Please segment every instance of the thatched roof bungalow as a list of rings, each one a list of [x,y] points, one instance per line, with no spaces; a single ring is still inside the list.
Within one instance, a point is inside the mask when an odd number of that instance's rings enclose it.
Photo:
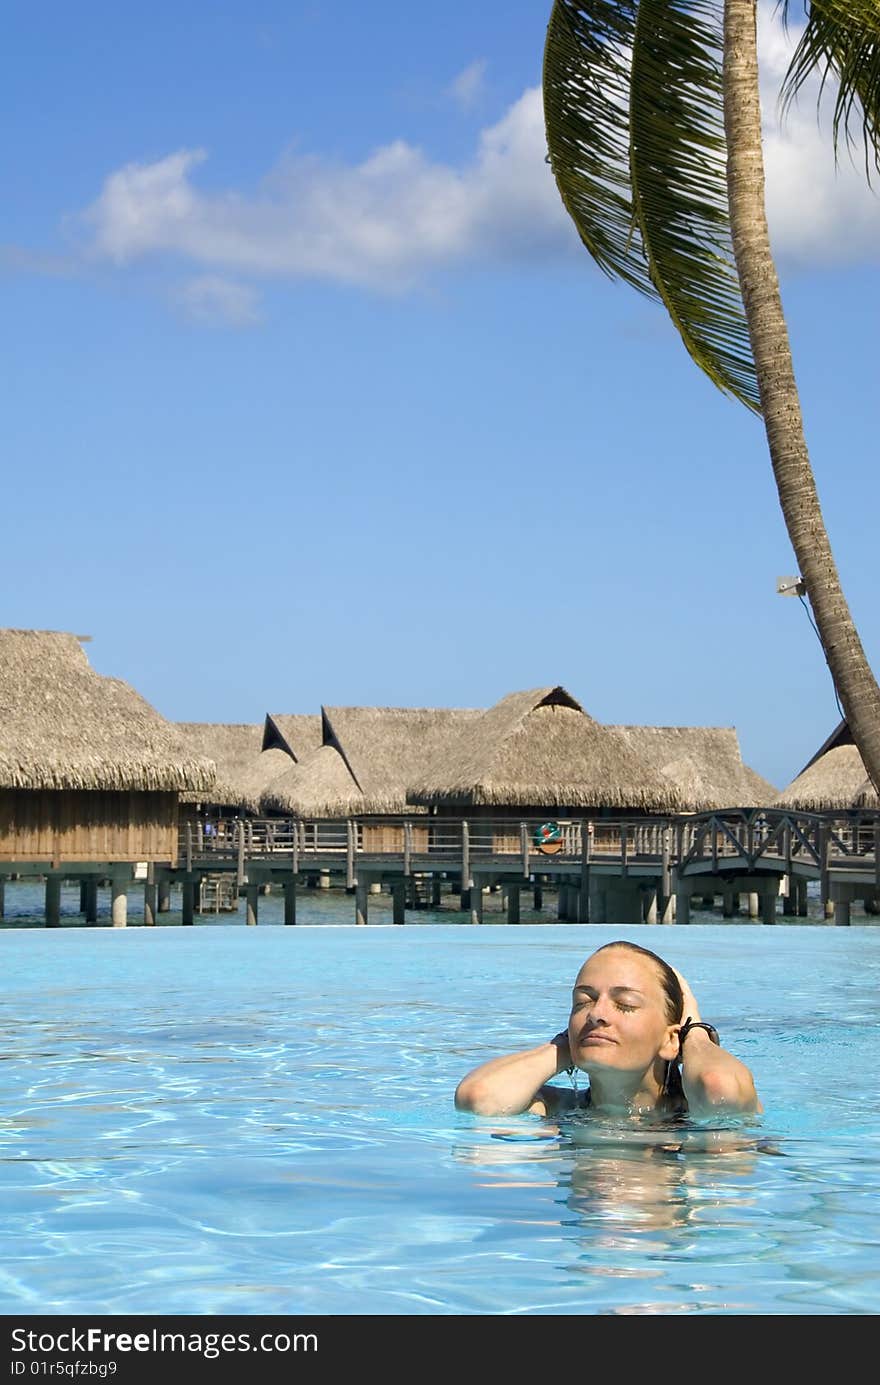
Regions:
[[[807,764],[775,800],[772,806],[806,812],[846,811],[858,807],[877,807],[877,798],[847,722],[843,719]]]
[[[336,706],[322,708],[322,743],[268,786],[262,796],[262,809],[307,818],[342,818],[350,816],[386,816],[417,811],[407,798],[407,786],[426,757],[443,756],[461,729],[482,715],[478,710]]]
[[[181,803],[194,804],[224,813],[257,815],[260,811],[262,794],[271,782],[289,769],[293,763],[290,754],[282,748],[263,749],[264,728],[262,723],[251,724],[199,723],[176,722],[177,729],[192,753],[212,760],[216,766],[216,779],[211,789],[189,791],[181,796]]]
[[[735,727],[668,727],[617,725],[610,728],[621,734],[634,750],[678,790],[683,812],[701,812],[725,809],[746,809],[769,806],[779,791],[743,763]]]
[[[428,760],[408,785],[411,801],[437,809],[474,812],[487,816],[547,814],[549,809],[555,816],[576,815],[585,810],[646,813],[678,811],[680,804],[680,790],[640,753],[639,749],[619,731],[595,721],[564,688],[557,686],[512,693],[461,728],[452,745]]]
[[[178,802],[181,792],[208,790],[215,777],[214,763],[189,749],[175,728],[126,683],[94,672],[77,636],[64,632],[0,629],[0,858],[8,862],[51,861],[137,861],[175,858]]]

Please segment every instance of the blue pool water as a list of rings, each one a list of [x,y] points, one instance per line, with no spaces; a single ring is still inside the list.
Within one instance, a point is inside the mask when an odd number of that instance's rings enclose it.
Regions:
[[[458,914],[419,914],[406,926],[351,926],[352,899],[336,892],[301,909],[298,927],[280,927],[268,904],[258,928],[201,920],[194,928],[27,927],[13,921],[0,931],[4,985],[0,1093],[0,1314],[367,1314],[398,1315],[876,1314],[880,1308],[880,928],[790,921],[779,927],[710,921],[683,927],[466,924]],[[766,1111],[732,1130],[686,1132],[686,1137],[583,1118],[559,1126],[529,1116],[492,1120],[454,1111],[451,1094],[460,1075],[485,1057],[541,1041],[562,1027],[573,973],[595,946],[623,935],[653,947],[683,971],[724,1040],[754,1071]]]

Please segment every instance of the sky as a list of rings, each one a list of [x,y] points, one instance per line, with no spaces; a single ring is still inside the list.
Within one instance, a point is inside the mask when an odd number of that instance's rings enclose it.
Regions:
[[[511,691],[562,684],[600,722],[736,727],[744,761],[782,790],[841,720],[832,681],[805,602],[776,594],[777,577],[796,575],[760,419],[718,392],[689,359],[663,308],[604,276],[581,246],[547,166],[540,82],[549,3],[519,0],[423,7],[386,0],[131,3],[6,0],[0,74],[2,150],[0,445],[13,502],[6,507],[4,626],[84,633],[92,667],[130,683],[169,720],[260,723],[267,713],[317,712],[322,705],[487,707]],[[880,620],[870,534],[880,499],[877,459],[880,195],[845,153],[836,167],[826,119],[808,94],[783,122],[775,100],[790,46],[771,4],[759,0],[759,29],[768,213],[814,474],[845,594],[871,666],[880,671]]]

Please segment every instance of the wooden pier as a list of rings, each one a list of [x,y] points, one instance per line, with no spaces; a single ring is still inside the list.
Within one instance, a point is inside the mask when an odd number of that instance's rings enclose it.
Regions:
[[[193,924],[196,914],[236,911],[243,896],[247,925],[258,923],[260,897],[269,890],[283,892],[285,924],[296,924],[297,891],[310,886],[344,886],[353,897],[353,923],[367,925],[371,895],[384,889],[392,895],[394,924],[404,924],[409,908],[439,906],[442,889],[458,897],[458,906],[476,925],[482,921],[486,890],[503,891],[507,923],[519,922],[522,890],[531,890],[538,908],[545,888],[555,891],[559,921],[602,924],[687,924],[695,896],[706,909],[720,899],[723,918],[744,915],[771,925],[780,915],[807,917],[807,884],[818,881],[824,917],[838,925],[850,924],[852,902],[862,901],[868,914],[880,912],[880,812],[866,810],[824,815],[757,809],[661,817],[554,821],[414,816],[310,821],[281,818],[189,818],[180,824],[175,858],[112,869],[114,926],[125,926],[125,891],[134,879],[144,879],[144,924],[155,924],[157,913],[169,909],[172,885],[182,889],[182,923]],[[85,922],[95,922],[97,863],[68,863],[45,876],[45,864],[34,862],[6,868],[20,878],[46,877],[46,925],[58,925],[61,879],[79,880]]]
[[[521,890],[550,885],[558,891],[560,920],[586,923],[688,923],[692,897],[721,898],[725,918],[747,911],[750,917],[773,923],[781,905],[784,915],[807,916],[807,882],[818,881],[826,918],[848,925],[852,901],[862,900],[870,913],[880,907],[880,813],[867,812],[821,815],[761,809],[621,820],[586,819],[555,821],[552,840],[542,839],[542,821],[406,817],[376,820],[219,819],[207,825],[189,820],[181,826],[177,869],[165,874],[196,889],[203,875],[232,872],[247,901],[247,923],[257,923],[260,891],[267,885],[284,889],[286,922],[295,922],[297,885],[308,879],[344,884],[354,896],[354,922],[368,923],[370,894],[378,887],[392,892],[394,922],[403,923],[414,880],[425,882],[422,892],[438,900],[441,880],[460,895],[460,908],[481,923],[485,887],[499,886],[505,891],[508,922],[519,921]]]

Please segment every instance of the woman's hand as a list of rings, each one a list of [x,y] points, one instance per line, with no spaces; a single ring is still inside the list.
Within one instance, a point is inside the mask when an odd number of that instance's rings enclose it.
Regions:
[[[689,1017],[694,1020],[700,1020],[701,1016],[698,1004],[689,983],[677,969],[673,968],[681,986],[683,997],[683,1005],[682,1022],[686,1021]]]
[[[557,1073],[568,1070],[573,1066],[567,1028],[557,1034],[551,1041],[556,1047],[558,1052]]]

